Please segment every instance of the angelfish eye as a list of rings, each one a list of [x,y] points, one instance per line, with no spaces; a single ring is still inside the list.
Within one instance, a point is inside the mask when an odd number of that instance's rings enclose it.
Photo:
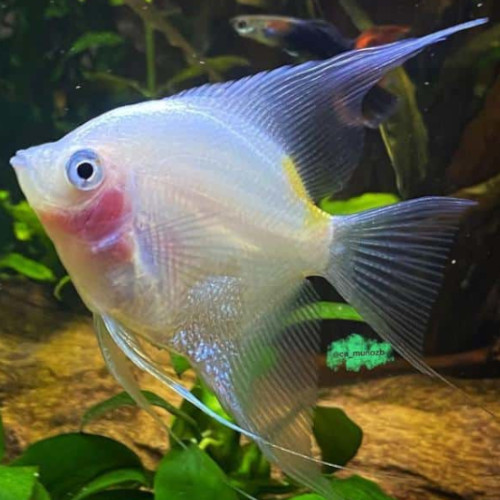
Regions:
[[[91,150],[81,150],[74,153],[70,158],[66,166],[66,173],[68,181],[76,188],[82,190],[91,190],[99,186],[103,179],[103,171],[100,163],[99,158],[95,152]]]

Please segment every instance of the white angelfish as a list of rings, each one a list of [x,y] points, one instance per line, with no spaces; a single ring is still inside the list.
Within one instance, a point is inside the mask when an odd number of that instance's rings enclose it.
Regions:
[[[19,151],[11,161],[26,197],[42,221],[83,300],[94,315],[101,347],[112,371],[143,407],[147,407],[128,369],[127,358],[167,383],[184,397],[210,413],[186,388],[168,376],[142,349],[139,338],[184,355],[238,423],[233,427],[256,439],[264,454],[287,474],[330,499],[339,499],[311,456],[312,434],[311,418],[317,392],[315,357],[318,347],[318,328],[308,316],[315,298],[305,279],[310,276],[324,276],[376,331],[421,371],[436,375],[421,359],[423,335],[461,215],[472,205],[471,201],[436,197],[419,199],[347,217],[331,217],[315,205],[316,200],[345,186],[361,156],[364,130],[360,104],[365,94],[391,69],[451,34],[483,24],[487,20],[476,20],[417,39],[409,39],[383,46],[345,53],[332,59],[273,70],[232,82],[203,86],[166,99],[122,107],[91,120],[58,141]],[[292,311],[304,311],[302,321],[290,321]]]

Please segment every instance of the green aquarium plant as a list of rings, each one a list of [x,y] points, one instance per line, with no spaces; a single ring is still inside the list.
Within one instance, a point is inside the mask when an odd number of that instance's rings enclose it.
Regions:
[[[0,466],[0,500],[182,500],[189,498],[212,500],[235,500],[246,498],[321,500],[320,496],[307,493],[301,486],[271,473],[271,466],[254,443],[246,441],[240,434],[218,423],[184,400],[178,409],[153,392],[143,391],[143,395],[151,405],[161,408],[174,416],[168,431],[170,435],[170,447],[154,470],[147,469],[135,452],[120,442],[101,435],[86,433],[85,427],[105,413],[124,406],[135,406],[134,400],[125,393],[120,393],[88,409],[81,418],[81,430],[52,437],[33,443],[9,463]],[[344,466],[355,456],[364,438],[361,428],[340,409],[329,407],[317,407],[314,414],[314,434],[323,460]],[[334,489],[345,498],[355,498],[361,500],[393,500],[373,482],[356,475],[343,479],[330,475]],[[191,391],[217,413],[231,419],[220,406],[216,398],[201,382],[197,382]],[[4,457],[6,451],[5,432],[0,423],[0,456]],[[325,469],[325,475],[332,471]]]
[[[416,89],[404,68],[400,67],[391,72],[386,79],[386,88],[398,96],[399,101],[395,112],[380,127],[380,132],[395,173],[397,186],[400,193],[406,197],[410,196],[415,188],[426,177],[429,158],[428,144],[429,140],[427,128],[417,102]],[[355,25],[359,30],[368,29],[375,25],[368,15],[358,4],[355,0],[340,0],[340,3]]]
[[[54,247],[41,225],[33,211],[25,200],[14,204],[8,191],[2,190],[0,194],[0,212],[6,220],[3,232],[2,244],[0,246],[0,271],[4,273],[20,274],[37,281],[46,282],[54,282],[63,274],[62,267],[56,255]]]

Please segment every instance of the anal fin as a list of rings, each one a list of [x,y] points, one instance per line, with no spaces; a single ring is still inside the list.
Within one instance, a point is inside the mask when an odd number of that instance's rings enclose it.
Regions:
[[[322,477],[318,464],[303,457],[312,457],[312,412],[316,403],[317,389],[316,356],[319,340],[317,324],[312,319],[313,307],[303,308],[315,302],[315,294],[306,282],[293,283],[280,289],[274,287],[263,292],[265,299],[248,296],[244,287],[235,279],[212,282],[191,294],[193,310],[200,312],[191,325],[174,338],[173,347],[188,357],[194,367],[217,395],[221,403],[235,418],[238,424],[263,438],[258,443],[266,457],[277,464],[285,473],[321,494],[328,499],[339,499],[326,479]],[[297,323],[290,323],[292,311],[304,311],[308,318],[296,318]],[[211,304],[212,315],[205,314],[204,305]],[[294,455],[283,449],[293,449]]]
[[[96,332],[98,341],[103,357],[110,372],[125,390],[129,394],[139,407],[146,411],[165,431],[167,434],[171,434],[169,430],[144,396],[132,372],[129,360],[114,341],[102,317],[96,314],[94,316],[94,325]]]

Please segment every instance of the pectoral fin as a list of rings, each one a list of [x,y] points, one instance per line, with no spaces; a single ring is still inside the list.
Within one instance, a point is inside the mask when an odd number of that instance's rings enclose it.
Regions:
[[[131,369],[130,362],[122,351],[114,341],[102,317],[94,314],[94,325],[99,345],[108,369],[115,378],[136,403],[141,408],[151,415],[158,424],[169,434],[170,432],[163,422],[142,393]]]

